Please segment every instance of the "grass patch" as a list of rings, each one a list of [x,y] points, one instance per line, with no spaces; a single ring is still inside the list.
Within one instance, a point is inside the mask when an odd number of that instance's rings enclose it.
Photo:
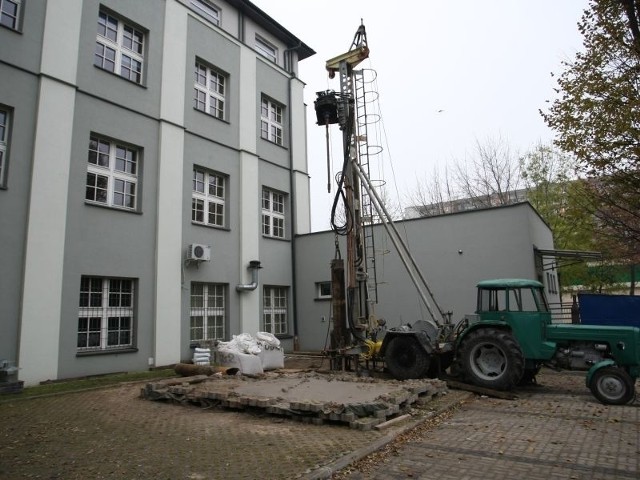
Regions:
[[[172,368],[147,371],[119,373],[58,381],[34,386],[26,387],[19,393],[13,393],[4,395],[0,395],[0,402],[26,398],[31,398],[40,396],[66,393],[111,386],[123,383],[166,378],[176,376],[175,372]]]

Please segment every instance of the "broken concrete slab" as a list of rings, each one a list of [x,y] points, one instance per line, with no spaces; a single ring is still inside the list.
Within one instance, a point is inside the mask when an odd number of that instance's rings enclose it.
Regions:
[[[178,379],[169,379],[148,384],[141,390],[141,397],[152,400],[166,400],[182,404],[189,403],[208,407],[215,406],[237,409],[261,409],[270,414],[284,416],[301,421],[317,424],[332,422],[348,424],[352,428],[368,430],[408,410],[416,402],[425,403],[428,399],[446,392],[446,383],[437,379],[420,379],[401,381],[359,377],[350,374],[289,373],[268,372],[258,378],[222,375],[185,377]]]

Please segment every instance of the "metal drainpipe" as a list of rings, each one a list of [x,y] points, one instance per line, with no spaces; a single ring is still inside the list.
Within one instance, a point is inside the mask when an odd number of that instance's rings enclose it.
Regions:
[[[297,320],[298,314],[296,284],[296,246],[295,237],[296,233],[295,228],[296,209],[295,194],[295,189],[293,160],[292,117],[291,113],[292,105],[292,82],[296,77],[293,65],[291,52],[296,49],[300,48],[301,44],[284,51],[289,55],[288,59],[290,76],[289,80],[288,97],[289,113],[288,118],[289,142],[290,180],[291,230],[292,286],[291,290],[292,294],[293,324],[293,336],[294,334],[293,347],[294,352],[298,350],[298,324]]]
[[[247,291],[251,291],[256,289],[258,285],[258,270],[262,268],[260,261],[256,260],[252,260],[249,264],[248,269],[252,271],[252,283],[248,284],[240,284],[236,285],[236,290],[239,292]]]

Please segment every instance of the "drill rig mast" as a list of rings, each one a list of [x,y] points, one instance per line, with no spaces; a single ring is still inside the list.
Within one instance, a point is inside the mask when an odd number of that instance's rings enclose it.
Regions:
[[[440,342],[450,336],[450,320],[438,305],[425,279],[396,228],[369,176],[369,148],[367,136],[366,90],[363,71],[354,69],[369,55],[365,26],[360,24],[349,51],[326,61],[330,79],[339,76],[340,92],[328,91],[318,92],[315,107],[318,125],[325,125],[328,143],[329,124],[338,124],[342,133],[343,166],[337,180],[337,189],[332,208],[332,227],[336,234],[346,236],[347,264],[345,268],[339,254],[338,241],[336,236],[336,257],[332,262],[333,326],[331,341],[332,368],[348,364],[350,359],[365,351],[369,357],[384,353],[402,331],[386,332],[384,341],[376,342],[377,332],[385,323],[375,318],[374,306],[377,302],[377,288],[373,226],[375,220],[381,222],[397,251],[429,314],[429,318],[419,322],[419,331],[412,330],[409,334],[416,338],[423,347],[427,356],[440,351]],[[344,219],[338,223],[338,207],[341,202],[344,209]],[[399,351],[402,342],[397,342],[399,347],[390,351]]]

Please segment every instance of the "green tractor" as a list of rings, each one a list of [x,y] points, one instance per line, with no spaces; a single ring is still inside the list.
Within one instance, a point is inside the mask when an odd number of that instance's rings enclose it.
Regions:
[[[478,291],[476,315],[466,315],[455,339],[455,358],[451,372],[461,376],[465,381],[483,387],[500,390],[509,390],[520,384],[533,380],[543,365],[554,369],[587,370],[586,385],[601,403],[620,405],[630,403],[635,397],[635,381],[640,375],[640,329],[634,327],[567,324],[552,324],[550,311],[544,293],[543,285],[538,281],[516,279],[485,280],[477,284]]]

